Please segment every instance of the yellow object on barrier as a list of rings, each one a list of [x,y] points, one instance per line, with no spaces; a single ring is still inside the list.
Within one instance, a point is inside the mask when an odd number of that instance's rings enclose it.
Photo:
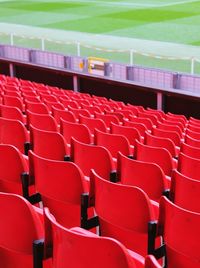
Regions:
[[[109,60],[104,58],[90,57],[88,59],[88,72],[92,74],[103,75],[104,75],[105,65],[103,65],[107,62],[109,62]]]

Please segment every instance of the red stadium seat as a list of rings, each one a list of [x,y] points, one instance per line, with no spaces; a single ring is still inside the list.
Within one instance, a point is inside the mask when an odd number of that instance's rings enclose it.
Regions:
[[[45,208],[46,237],[45,237],[47,241],[45,245],[48,243],[47,247],[53,247],[53,252],[51,249],[53,260],[53,264],[52,268],[59,268],[63,267],[63,263],[66,267],[87,268],[103,268],[143,268],[143,263],[138,261],[136,257],[137,255],[132,252],[128,251],[121,243],[114,239],[106,237],[100,237],[90,232],[78,227],[69,229],[65,228],[61,225],[57,223],[54,217],[52,216],[47,208]],[[42,257],[38,258],[37,263],[42,263]],[[88,254],[86,254],[83,248],[87,249]]]
[[[25,108],[23,103],[22,98],[12,96],[4,95],[3,98],[3,104],[8,106],[17,107],[20,111],[24,112],[25,110]]]
[[[28,165],[21,152],[15,147],[11,145],[5,144],[0,144],[0,192],[7,192],[14,193],[22,195],[22,187],[21,178],[24,174],[28,172]]]
[[[145,145],[137,141],[136,140],[135,152],[135,156],[136,160],[147,162],[154,163],[160,166],[160,168],[164,171],[165,175],[170,176],[171,176],[172,171],[175,167],[175,165],[169,152],[164,148],[155,147],[151,146]]]
[[[149,163],[141,161],[131,159],[119,153],[118,157],[117,166],[117,171],[118,179],[122,184],[136,186],[142,189],[149,197],[151,199],[157,202],[159,202],[160,198],[163,194],[167,195],[169,191],[168,186],[167,179],[166,181],[165,175],[159,166],[153,163]]]
[[[49,131],[59,131],[58,125],[57,122],[54,117],[48,114],[44,114],[34,113],[28,110],[26,111],[27,115],[27,120],[28,126],[32,125],[34,127],[42,130]]]
[[[64,137],[67,143],[70,147],[71,139],[72,137],[79,141],[84,143],[91,144],[92,142],[92,137],[90,131],[86,125],[82,124],[75,123],[67,121],[66,121],[61,118],[61,124],[60,131],[61,133]]]
[[[96,118],[92,118],[81,115],[80,114],[79,120],[80,118],[80,123],[86,125],[90,130],[92,135],[93,133],[94,135],[94,130],[97,129],[104,132],[107,132],[107,128],[106,125],[103,120]]]
[[[22,197],[12,194],[0,193],[0,206],[1,210],[0,233],[0,245],[1,267],[4,268],[20,268],[24,267],[29,268],[33,268],[33,242],[44,238],[44,234],[43,227],[40,217],[35,208],[27,201]],[[45,262],[43,266],[45,268],[51,268],[51,259]]]
[[[183,268],[199,268],[200,257],[199,246],[199,240],[196,238],[200,236],[199,224],[200,226],[200,214],[189,211],[182,208],[174,204],[165,197],[162,197],[160,204],[160,214],[157,229],[156,224],[152,230],[152,237],[156,237],[156,235],[162,235],[164,242],[163,246],[159,249],[154,247],[154,241],[152,238],[152,243],[149,247],[150,254],[156,255],[157,258],[165,256],[167,265],[168,268],[180,267]]]
[[[179,154],[178,165],[178,171],[184,175],[196,180],[200,180],[200,175],[199,177],[200,171],[200,159],[197,159],[186,155],[186,154],[181,153]]]
[[[195,158],[200,159],[200,148],[188,145],[187,143],[182,143],[181,145],[180,152],[181,152],[191,157]]]
[[[61,118],[67,121],[75,123],[77,122],[75,115],[74,116],[73,112],[66,110],[62,110],[57,108],[53,106],[52,109],[52,114],[56,120],[58,124],[60,124],[60,120]]]
[[[30,135],[31,147],[33,151],[41,157],[43,157],[49,159],[62,161],[67,160],[69,160],[69,149],[65,140],[61,134],[57,132],[50,131],[46,131],[35,128],[32,126],[30,126]]]
[[[24,124],[26,124],[26,117],[25,117],[20,109],[16,107],[8,106],[4,105],[0,105],[0,116],[4,118],[18,120],[22,122]]]
[[[155,220],[153,208],[147,195],[140,189],[136,187],[113,183],[103,179],[93,171],[91,173],[91,181],[90,194],[82,196],[82,227],[86,228],[86,229],[90,227],[90,220],[87,216],[87,208],[90,206],[94,206],[97,214],[97,218],[94,225],[99,225],[101,235],[111,237],[116,239],[123,243],[127,248],[134,251],[141,256],[140,258],[144,261],[143,257],[147,254],[148,250],[147,246],[148,238],[148,222]]]
[[[146,132],[145,140],[145,144],[151,146],[164,148],[168,150],[172,157],[177,157],[179,152],[174,143],[171,139],[163,137],[155,136],[151,134],[148,132]]]
[[[94,144],[105,147],[108,151],[109,150],[113,158],[117,159],[118,152],[120,152],[127,156],[133,156],[133,153],[131,152],[131,148],[130,144],[128,140],[125,136],[116,134],[112,134],[103,132],[99,130],[95,129],[94,140]]]
[[[195,147],[200,148],[200,139],[196,139],[189,136],[190,135],[185,135],[185,139],[184,142],[189,145]]]
[[[134,127],[122,126],[118,124],[111,123],[111,133],[114,134],[122,135],[126,137],[131,145],[134,146],[135,144],[135,140],[142,141],[139,131],[135,128]]]
[[[34,102],[26,101],[26,112],[27,110],[33,113],[42,114],[49,114],[50,112],[47,106],[48,105],[46,105],[43,103]]]
[[[80,167],[83,172],[85,176],[89,177],[91,169],[93,169],[101,176],[105,179],[109,180],[116,180],[116,174],[113,161],[111,155],[107,149],[103,147],[99,146],[91,145],[80,142],[72,138],[71,149],[71,160]]]
[[[88,192],[88,185],[84,178],[84,176],[82,172],[77,165],[71,162],[68,162],[52,160],[40,157],[34,153],[30,149],[29,154],[30,162],[29,173],[29,179],[35,186],[36,192],[40,194],[43,205],[49,207],[53,214],[56,218],[58,222],[68,228],[75,226],[80,226],[80,204],[81,200],[80,197],[82,193]],[[34,200],[34,194],[32,197],[28,194],[27,198],[31,201]]]
[[[188,210],[195,212],[200,213],[200,205],[199,201],[200,191],[200,181],[194,180],[182,174],[176,170],[174,170],[172,175],[170,193],[170,200],[172,200],[176,205]]]
[[[10,144],[18,148],[21,152],[26,154],[27,153],[25,149],[25,144],[29,142],[29,134],[26,128],[23,123],[17,120],[10,119],[4,118],[0,118],[0,143],[5,144]]]

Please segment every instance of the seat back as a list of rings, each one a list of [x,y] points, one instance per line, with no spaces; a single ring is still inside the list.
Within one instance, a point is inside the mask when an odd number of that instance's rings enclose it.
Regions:
[[[28,110],[27,111],[27,122],[29,126],[31,125],[36,128],[43,130],[50,131],[58,131],[58,126],[56,121],[55,118],[48,114],[41,114],[33,113]]]
[[[117,158],[117,155],[119,151],[125,155],[127,156],[131,155],[130,144],[128,140],[125,136],[114,134],[106,133],[95,129],[94,142],[96,145],[105,147],[108,151],[109,150],[112,156],[112,157]]]
[[[136,186],[142,189],[149,197],[151,199],[158,202],[160,198],[164,192],[168,187],[165,176],[161,168],[157,165],[153,163],[149,163],[141,161],[131,159],[119,153],[118,156],[117,166],[117,170],[118,178],[122,184]]]
[[[77,140],[84,143],[88,143],[88,144],[92,143],[91,135],[90,131],[87,126],[82,124],[74,123],[67,121],[66,121],[61,118],[61,130],[60,130],[65,139],[68,144],[70,144],[71,140],[72,136],[73,137]]]
[[[102,119],[86,117],[87,116],[80,115],[79,118],[80,119],[80,123],[85,125],[89,128],[91,133],[94,134],[94,130],[96,129],[100,130],[104,132],[107,132],[107,128],[103,120]]]
[[[171,176],[171,173],[174,167],[173,164],[172,157],[168,151],[164,148],[155,147],[151,146],[145,145],[137,141],[136,140],[135,153],[135,158],[140,161],[149,162],[154,163],[160,166],[160,168],[164,171],[165,175],[170,176]]]
[[[170,194],[170,198],[176,205],[188,210],[200,213],[200,205],[199,201],[200,191],[200,181],[194,180],[182,174],[176,170],[174,170],[172,175],[171,184]]]
[[[183,129],[177,125],[175,124],[171,124],[169,123],[171,122],[167,123],[169,121],[165,120],[164,123],[160,123],[158,124],[158,128],[161,129],[169,131],[174,131],[178,133],[180,137],[182,137],[183,131]]]
[[[149,118],[145,118],[141,117],[130,116],[130,121],[136,123],[140,123],[146,126],[147,129],[150,130],[153,128],[153,123]]]
[[[188,129],[195,132],[200,133],[200,124],[199,126],[192,124],[194,125],[190,124],[188,125]]]
[[[125,119],[124,124],[124,126],[132,127],[137,129],[139,131],[140,135],[140,136],[144,137],[145,135],[145,133],[148,129],[145,124],[131,121],[126,121]]]
[[[148,112],[138,112],[138,117],[143,118],[147,118],[151,120],[153,124],[153,125],[157,126],[158,122],[158,119],[155,115],[147,113]]]
[[[174,143],[171,139],[163,137],[156,136],[152,135],[148,132],[146,132],[145,140],[145,144],[150,146],[157,147],[166,148],[164,149],[168,150],[172,157],[177,157],[178,153],[177,152],[176,147]]]
[[[148,222],[155,219],[150,201],[147,195],[140,189],[136,187],[125,185],[113,183],[103,179],[92,170],[91,177],[90,197],[94,199],[94,207],[99,219],[101,235],[111,237],[116,239],[123,243],[126,247],[144,256],[147,254],[147,246]]]
[[[179,154],[178,167],[178,171],[184,175],[196,180],[200,180],[200,175],[199,177],[200,169],[200,159],[193,158],[182,153]]]
[[[141,137],[139,132],[136,128],[132,127],[120,126],[122,125],[111,123],[111,132],[112,134],[116,134],[125,136],[128,140],[130,144],[134,146],[135,145],[135,141],[136,139],[140,141],[141,141]]]
[[[183,123],[179,121],[170,119],[165,119],[161,122],[163,123],[158,124],[162,127],[160,128],[163,129],[170,130],[178,132],[181,137],[182,137],[182,135],[184,131],[186,125]]]
[[[118,118],[119,117],[117,117],[114,115],[108,114],[104,114],[95,112],[95,117],[103,120],[107,127],[110,128],[111,124],[111,122],[116,123],[114,124],[119,124],[120,122]]]
[[[186,135],[187,135],[194,139],[200,140],[200,132],[192,130],[188,128],[186,130]]]
[[[66,121],[72,122],[75,123],[76,121],[76,119],[73,113],[73,112],[65,110],[62,110],[57,108],[53,106],[52,108],[52,112],[54,117],[56,120],[58,124],[60,124],[60,120],[61,118],[65,120]]]
[[[181,208],[170,201],[166,197],[162,197],[160,204],[160,213],[158,225],[158,228],[160,235],[161,233],[165,242],[166,249],[167,265],[168,268],[178,267],[187,268],[198,268],[200,260],[199,243],[198,237],[200,236],[200,228],[199,230],[200,222],[200,214],[189,211]]]
[[[172,140],[176,146],[180,146],[181,140],[181,138],[179,134],[177,133],[179,132],[164,129],[158,128],[154,128],[152,132],[152,134],[159,137],[163,137],[168,138]]]
[[[72,138],[71,147],[71,157],[72,161],[78,165],[81,169],[86,177],[90,175],[90,170],[93,169],[105,179],[109,179],[110,178],[110,174],[114,169],[112,158],[108,150],[107,149],[100,146],[91,145],[80,142]]]
[[[35,102],[26,101],[26,110],[28,110],[33,113],[42,114],[49,114],[49,110],[47,106],[43,103],[39,103]]]
[[[185,141],[184,142],[191,146],[195,147],[200,148],[200,139],[197,139],[193,138],[186,134],[185,137]]]
[[[74,108],[70,106],[68,106],[68,110],[72,112],[73,112],[73,113],[77,120],[81,119],[80,118],[80,116],[89,117],[91,116],[90,112],[85,109],[78,108]]]
[[[22,122],[24,125],[26,122],[25,117],[23,115],[20,109],[19,108],[5,105],[0,105],[0,116],[4,118],[18,120]]]
[[[28,168],[27,163],[22,155],[22,153],[15,147],[11,145],[4,144],[0,144],[0,191],[3,192],[7,192],[19,194],[22,194],[21,177],[22,173],[27,172]]]
[[[0,197],[1,218],[0,225],[0,245],[1,267],[8,268],[13,268],[11,267],[19,268],[24,267],[29,268],[33,267],[32,261],[33,257],[32,245],[34,240],[40,239],[44,237],[41,221],[33,206],[27,201],[24,198],[17,195],[4,193],[0,192]]]
[[[69,157],[69,150],[65,141],[63,137],[60,133],[51,131],[46,131],[38,129],[32,126],[30,126],[30,138],[33,151],[40,156],[45,158],[62,161],[67,154]]]
[[[200,148],[188,145],[187,143],[183,142],[181,145],[180,151],[185,154],[191,157],[195,158],[200,159]]]
[[[22,99],[18,97],[6,95],[4,95],[3,98],[3,104],[7,106],[9,106],[16,107],[22,111],[24,111],[24,107]]]
[[[87,185],[84,179],[83,173],[78,166],[71,162],[58,161],[54,160],[47,159],[40,157],[36,154],[29,150],[30,174],[30,179],[35,185],[36,191],[40,193],[43,203],[43,205],[49,207],[59,223],[63,224],[65,227],[80,226],[80,198],[81,194],[88,191]]]
[[[66,267],[87,268],[103,268],[101,267],[110,268],[136,268],[135,263],[129,254],[127,250],[122,244],[115,240],[111,238],[104,237],[100,237],[85,230],[81,228],[77,228],[67,229],[62,226],[56,222],[54,218],[50,213],[46,207],[45,209],[45,217],[46,227],[48,236],[46,238],[48,247],[53,245],[53,268],[59,268],[63,267],[63,263]],[[86,254],[83,248],[86,248],[89,254]]]
[[[27,130],[23,123],[17,120],[10,119],[4,118],[0,118],[0,143],[5,144],[10,144],[16,147],[23,153],[24,153],[24,144],[29,141],[29,135]]]

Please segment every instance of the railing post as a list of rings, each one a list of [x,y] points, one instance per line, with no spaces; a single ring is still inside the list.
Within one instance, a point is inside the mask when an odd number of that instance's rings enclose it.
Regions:
[[[192,57],[191,60],[191,73],[193,76],[195,69],[194,71],[195,63],[195,58]]]
[[[43,38],[41,38],[41,48],[43,52],[45,49],[45,39]]]
[[[131,48],[130,53],[130,65],[133,65],[133,50]]]
[[[78,41],[77,43],[77,56],[79,56],[80,58],[81,54],[80,47],[80,43]]]
[[[12,33],[10,33],[10,45],[13,46],[14,44],[14,34]]]

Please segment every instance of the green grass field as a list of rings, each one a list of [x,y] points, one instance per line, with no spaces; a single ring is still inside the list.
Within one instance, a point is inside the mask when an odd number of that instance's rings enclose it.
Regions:
[[[81,44],[104,49],[123,50],[127,51],[122,53],[97,51],[95,49],[81,48],[81,56],[97,56],[104,57],[123,62],[130,62],[130,54],[128,50],[132,49],[138,52],[133,55],[134,63],[155,67],[160,67],[177,70],[190,72],[190,60],[180,60],[183,58],[195,58],[200,59],[200,1],[152,0],[127,0],[123,1],[117,0],[104,0],[44,1],[40,0],[30,1],[0,1],[0,38],[0,42],[9,42],[8,36],[3,35],[7,32],[25,36],[42,37],[55,40],[75,42],[80,42]],[[58,44],[48,41],[46,44],[46,49],[60,51],[66,53],[76,54],[76,48],[71,45]],[[39,40],[26,40],[26,38],[16,37],[14,40],[16,45],[24,45],[39,48],[41,44]],[[145,57],[144,53],[166,57],[174,57],[178,59],[174,61],[168,60],[157,59],[150,57]],[[200,73],[200,64],[196,63],[195,67],[195,72]]]

